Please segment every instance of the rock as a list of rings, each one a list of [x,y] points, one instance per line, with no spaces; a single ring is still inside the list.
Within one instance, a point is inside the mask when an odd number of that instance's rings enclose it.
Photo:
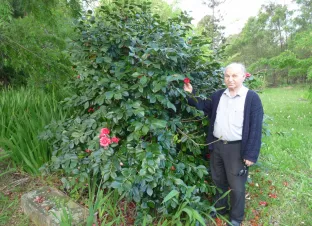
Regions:
[[[61,223],[68,223],[68,225],[86,225],[86,219],[88,215],[88,209],[78,204],[70,199],[70,198],[60,191],[54,188],[50,187],[42,187],[38,189],[25,194],[21,198],[21,205],[24,212],[36,225],[41,226],[57,226]]]

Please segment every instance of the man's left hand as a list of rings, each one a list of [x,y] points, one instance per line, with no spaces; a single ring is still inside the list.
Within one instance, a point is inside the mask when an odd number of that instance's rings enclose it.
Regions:
[[[245,165],[249,167],[250,166],[254,164],[254,162],[244,159],[244,161]]]

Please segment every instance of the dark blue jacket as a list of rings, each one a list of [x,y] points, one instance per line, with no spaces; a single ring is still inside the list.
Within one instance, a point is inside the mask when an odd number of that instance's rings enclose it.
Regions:
[[[249,89],[245,100],[244,111],[244,117],[242,135],[242,145],[241,154],[242,158],[255,162],[257,161],[259,155],[261,144],[262,131],[263,113],[264,115],[262,104],[260,99],[257,93]],[[221,89],[212,94],[210,98],[205,100],[197,97],[195,98],[189,97],[188,102],[190,105],[195,106],[198,110],[202,110],[209,117],[210,121],[207,138],[207,142],[210,143],[215,140],[213,136],[214,126],[215,121],[216,117],[217,108],[221,97],[225,89]],[[210,144],[208,149],[213,150],[213,144]]]

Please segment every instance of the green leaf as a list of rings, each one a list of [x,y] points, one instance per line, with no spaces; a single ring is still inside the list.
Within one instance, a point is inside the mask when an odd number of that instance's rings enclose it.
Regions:
[[[145,124],[142,128],[142,135],[146,135],[148,133],[149,129]]]
[[[117,189],[121,187],[121,183],[116,181],[114,181],[113,183],[112,181],[111,187]]]
[[[177,56],[170,56],[170,59],[177,63]]]
[[[170,75],[166,77],[166,81],[168,82],[177,81],[184,81],[182,80],[186,77],[184,75],[178,74],[172,74],[174,75]]]
[[[71,136],[75,138],[78,138],[82,136],[84,134],[80,132],[73,132]]]
[[[136,72],[131,75],[133,77],[137,77],[143,74],[140,74],[142,73]]]
[[[156,68],[161,69],[161,68],[160,64],[154,64],[152,65]]]
[[[137,101],[132,104],[132,108],[139,108],[141,106],[141,102]]]
[[[135,131],[137,131],[141,129],[143,125],[142,123],[138,122],[137,122],[133,125],[135,125]]]
[[[176,113],[176,109],[175,105],[173,105],[169,100],[167,103],[167,107],[173,109]]]
[[[155,95],[151,94],[149,96],[150,103],[155,103],[156,102],[156,98]]]
[[[147,83],[147,77],[146,76],[142,76],[140,80],[140,82],[143,86],[144,85]]]
[[[167,121],[164,120],[154,119],[152,120],[151,121],[151,128],[154,129],[159,129],[166,128],[167,125]]]
[[[195,210],[194,209],[192,210],[194,218],[198,221],[199,221],[201,225],[205,226],[206,225],[205,222],[204,218]]]
[[[182,185],[186,186],[184,182],[182,182],[184,181],[178,178],[174,180],[175,184],[178,185]]]
[[[153,192],[152,188],[149,186],[148,186],[147,190],[146,190],[148,195],[151,196],[152,196]]]
[[[113,91],[109,91],[104,94],[107,100],[108,99],[112,99],[113,95],[114,97],[114,92]]]
[[[214,207],[216,203],[220,200],[221,200],[227,196],[231,191],[232,190],[229,190],[227,191],[217,200],[216,201],[213,205]]]
[[[154,85],[154,86],[152,90],[154,93],[155,93],[162,89],[163,85],[162,83],[157,83],[152,85]]]
[[[155,202],[151,200],[149,200],[148,202],[147,200],[147,205],[151,208],[155,208]]]
[[[109,57],[105,56],[104,58],[104,62],[110,64],[112,61],[113,60]]]
[[[86,110],[89,106],[89,102],[87,102],[89,101],[85,102],[84,107]]]
[[[172,190],[164,199],[162,203],[164,203],[168,201],[174,197],[179,195],[179,192],[176,190]]]
[[[99,64],[101,64],[104,60],[104,58],[102,57],[97,57],[96,59],[96,63]]]
[[[116,93],[115,95],[114,93],[114,97],[117,101],[118,100],[122,99],[122,94],[120,93]]]
[[[191,209],[187,207],[184,208],[180,211],[187,213],[187,215],[188,215],[191,222],[193,221],[193,214],[192,209]]]

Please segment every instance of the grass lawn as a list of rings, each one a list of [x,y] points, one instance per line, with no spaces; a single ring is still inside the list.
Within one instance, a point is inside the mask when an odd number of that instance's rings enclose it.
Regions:
[[[256,166],[251,167],[250,172],[250,180],[247,187],[247,198],[246,218],[243,224],[244,226],[273,225],[283,225],[287,226],[306,225],[312,225],[312,128],[312,104],[304,99],[307,90],[302,87],[287,87],[281,88],[267,89],[260,95],[264,106],[265,113],[270,116],[272,120],[267,121],[272,135],[263,139],[264,144],[259,161]],[[15,172],[4,174],[7,170],[7,164],[0,164],[0,225],[32,225],[22,213],[19,207],[21,194],[46,183],[52,183],[51,178],[45,182],[38,178],[32,178],[25,174]],[[222,221],[217,224],[222,226]]]
[[[304,99],[307,90],[302,87],[285,87],[283,88],[277,88],[267,89],[260,95],[264,106],[265,114],[269,115],[273,120],[268,121],[271,136],[263,138],[264,145],[261,151],[261,155],[257,166],[252,167],[250,171],[250,182],[247,189],[248,193],[247,199],[246,219],[243,225],[283,225],[287,226],[300,225],[312,225],[312,219],[312,132],[312,104]]]

